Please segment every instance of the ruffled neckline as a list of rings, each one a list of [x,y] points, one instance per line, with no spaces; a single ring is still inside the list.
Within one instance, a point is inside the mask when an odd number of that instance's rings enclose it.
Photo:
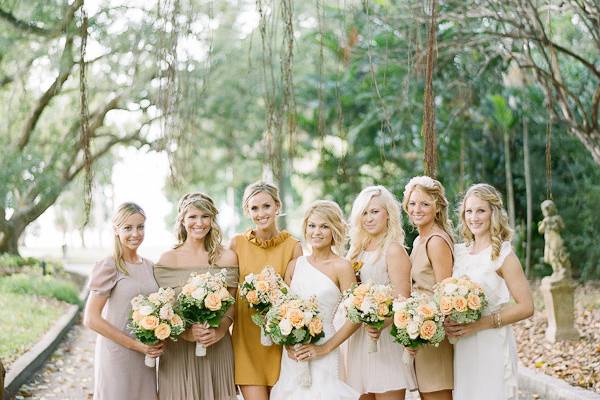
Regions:
[[[264,240],[256,236],[255,230],[249,230],[243,235],[247,240],[258,247],[265,249],[269,248],[274,247],[282,243],[292,235],[286,231],[281,231],[280,233],[273,237],[267,240]]]

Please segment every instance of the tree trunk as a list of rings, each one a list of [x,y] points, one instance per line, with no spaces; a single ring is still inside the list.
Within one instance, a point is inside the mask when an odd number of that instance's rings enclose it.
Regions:
[[[506,185],[507,206],[508,210],[510,226],[514,229],[515,227],[515,215],[514,196],[514,192],[512,176],[512,170],[510,156],[510,135],[508,130],[504,130],[504,151],[505,163]]]
[[[4,396],[4,382],[5,374],[6,372],[1,360],[0,361],[0,400],[3,400]]]
[[[530,274],[531,262],[531,251],[532,229],[532,204],[531,179],[529,145],[528,125],[527,118],[524,116],[523,123],[523,145],[524,167],[524,173],[526,193],[526,238],[525,255],[526,253],[525,262],[525,273],[528,278]]]
[[[19,238],[23,232],[24,228],[17,231],[12,225],[6,225],[0,233],[0,253],[7,253],[17,255],[19,255],[18,246]]]

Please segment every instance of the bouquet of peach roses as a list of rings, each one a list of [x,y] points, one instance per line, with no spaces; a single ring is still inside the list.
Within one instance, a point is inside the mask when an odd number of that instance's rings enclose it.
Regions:
[[[170,338],[177,341],[177,337],[185,330],[183,319],[173,310],[173,305],[175,298],[175,292],[170,288],[160,288],[158,292],[153,293],[147,296],[141,295],[135,297],[131,300],[132,310],[128,327],[135,337],[143,343],[149,345],[154,345],[161,341]],[[146,354],[145,359],[145,365],[149,367],[154,367],[156,360]]]
[[[275,304],[281,301],[289,292],[289,288],[280,275],[275,272],[274,268],[270,266],[265,266],[259,274],[247,274],[239,290],[240,297],[246,300],[251,308],[255,309],[257,312],[252,315],[252,321],[261,328],[261,344],[268,346],[273,344],[270,338],[265,331],[265,317],[270,308]]]
[[[482,312],[487,305],[487,301],[483,289],[477,284],[468,278],[464,277],[457,278],[453,277],[449,277],[438,283],[434,288],[434,298],[440,310],[443,315],[460,324],[464,324],[474,322],[481,318]],[[455,340],[450,339],[451,343]]]
[[[343,302],[347,317],[351,321],[355,323],[363,323],[378,329],[382,329],[386,318],[392,317],[392,309],[393,295],[391,286],[387,285],[375,284],[367,281],[348,289],[344,294],[344,298]],[[369,343],[369,353],[377,352],[377,341],[374,340]]]
[[[308,299],[302,299],[293,294],[290,294],[269,309],[265,318],[265,331],[269,335],[273,342],[280,345],[293,346],[304,344],[315,343],[325,335],[323,328],[323,322],[319,315],[318,304],[314,296]],[[309,360],[298,365],[303,369],[299,376],[299,384],[305,387],[311,386],[311,377]]]
[[[235,301],[235,300],[228,290],[226,282],[226,272],[223,270],[215,274],[208,272],[202,274],[192,273],[177,298],[177,309],[185,321],[187,326],[198,323],[204,323],[210,327],[215,328],[219,326],[225,313]],[[196,349],[195,354],[200,357],[206,355],[206,347],[200,343],[196,343]]]
[[[418,293],[412,293],[410,297],[406,299],[396,299],[393,304],[394,318],[391,334],[395,341],[406,347],[415,348],[423,344],[430,344],[437,346],[441,343],[445,336],[445,332],[443,324],[444,316],[439,310],[436,304],[430,296],[426,296]]]

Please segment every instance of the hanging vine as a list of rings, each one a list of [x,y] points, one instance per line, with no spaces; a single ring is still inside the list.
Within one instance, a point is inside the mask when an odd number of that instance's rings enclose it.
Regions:
[[[86,71],[87,65],[85,61],[88,33],[88,17],[83,5],[81,9],[82,21],[80,31],[81,42],[80,49],[79,81],[80,99],[80,147],[83,151],[84,165],[84,219],[82,227],[85,227],[89,222],[92,203],[92,187],[93,179],[91,147],[91,134],[89,128],[89,110],[87,96]]]
[[[437,0],[431,0],[430,6],[431,14],[428,43],[427,60],[425,80],[424,105],[423,117],[422,134],[424,138],[424,173],[429,176],[436,177],[437,169],[437,143],[435,131],[435,117],[433,87],[433,72],[436,47],[436,33],[437,29],[436,22],[436,6]]]

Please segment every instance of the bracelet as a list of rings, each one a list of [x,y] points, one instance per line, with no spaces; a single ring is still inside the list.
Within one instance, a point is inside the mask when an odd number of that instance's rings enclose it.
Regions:
[[[500,328],[502,325],[502,320],[500,312],[497,312],[493,314],[493,323],[495,328]]]

